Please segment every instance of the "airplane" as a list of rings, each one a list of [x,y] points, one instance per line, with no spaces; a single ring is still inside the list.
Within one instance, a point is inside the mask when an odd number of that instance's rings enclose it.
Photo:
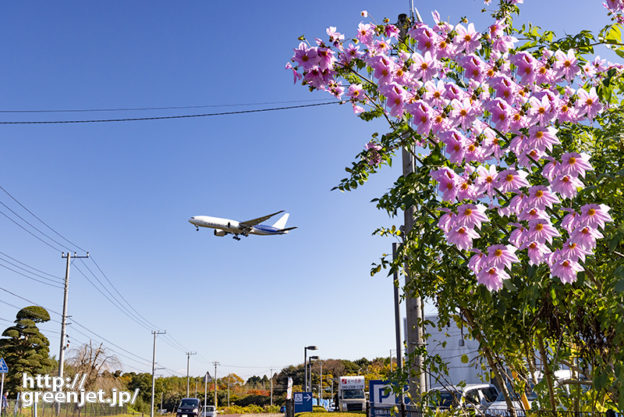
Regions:
[[[232,234],[235,240],[240,240],[239,235],[248,236],[249,234],[262,235],[279,235],[286,234],[291,230],[298,228],[294,227],[285,228],[289,215],[287,212],[279,218],[272,226],[260,224],[272,217],[283,212],[281,209],[280,211],[254,219],[241,222],[229,219],[207,216],[193,216],[188,221],[195,226],[198,232],[200,227],[214,228],[214,236],[224,236],[228,234]]]

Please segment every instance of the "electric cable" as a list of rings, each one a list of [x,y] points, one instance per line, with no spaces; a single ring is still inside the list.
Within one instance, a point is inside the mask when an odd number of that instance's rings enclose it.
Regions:
[[[0,189],[5,193],[14,201],[21,207],[25,210],[50,230],[70,244],[84,252],[86,252],[86,250],[77,245],[61,234],[49,225],[32,211],[29,209],[3,187],[0,184]]]
[[[183,119],[221,116],[280,111],[303,108],[317,107],[335,104],[342,104],[342,101],[331,101],[312,104],[307,104],[288,106],[258,109],[245,110],[222,112],[197,114],[175,115],[145,117],[127,118],[96,119],[82,120],[62,120],[40,121],[0,121],[0,125],[34,125],[57,124],[74,124],[97,123],[122,122],[143,121]]]
[[[13,272],[22,276],[29,279],[40,283],[46,285],[56,288],[63,289],[63,286],[52,283],[35,278],[27,275],[23,273],[5,265],[1,263],[0,262],[0,267],[1,267]],[[55,282],[48,278],[42,277],[45,279]]]
[[[29,109],[7,110],[0,110],[0,113],[65,113],[88,112],[110,112],[133,111],[169,110],[191,109],[206,108],[231,107],[257,106],[262,105],[270,105],[292,103],[308,103],[321,101],[325,99],[311,99],[307,100],[291,100],[267,102],[244,103],[230,104],[191,105],[183,106],[149,107],[129,107],[107,108],[75,109]]]
[[[47,275],[52,278],[55,278],[59,280],[63,281],[63,277],[57,276],[41,270],[34,267],[30,265],[20,261],[17,259],[9,255],[2,251],[0,251],[0,255],[10,259],[37,272],[41,274]],[[22,269],[24,268],[19,268]]]

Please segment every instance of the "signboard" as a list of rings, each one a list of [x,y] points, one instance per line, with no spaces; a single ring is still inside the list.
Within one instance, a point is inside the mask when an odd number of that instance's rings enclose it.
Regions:
[[[295,411],[294,409],[295,414],[302,412],[313,412],[312,401],[312,396],[311,392],[294,392],[294,403]]]
[[[0,358],[0,373],[5,374],[3,373],[8,373],[8,367],[4,359],[5,358]]]
[[[290,376],[288,379],[287,392],[287,394],[286,399],[288,400],[292,399],[292,392],[293,380]]]
[[[389,417],[392,413],[392,407],[399,404],[399,398],[395,396],[390,383],[388,381],[376,380],[371,380],[369,383],[369,393],[371,417]],[[405,404],[409,403],[409,399],[405,397]]]

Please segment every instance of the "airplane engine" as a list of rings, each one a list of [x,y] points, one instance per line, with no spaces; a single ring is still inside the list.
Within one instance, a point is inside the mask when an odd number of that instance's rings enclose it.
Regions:
[[[214,230],[214,235],[216,236],[220,236],[222,237],[226,235],[227,233],[225,231],[221,230]]]

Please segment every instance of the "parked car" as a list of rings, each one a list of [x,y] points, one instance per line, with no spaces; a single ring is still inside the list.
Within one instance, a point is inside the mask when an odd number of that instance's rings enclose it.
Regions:
[[[284,405],[283,404],[280,408],[280,413],[285,413],[286,411],[286,406]]]
[[[203,407],[203,409],[200,417],[216,417],[216,416],[218,412],[215,408],[215,407],[211,405],[206,405],[208,406]]]
[[[488,384],[468,384],[464,386],[435,387],[429,390],[430,396],[430,407],[435,409],[444,410],[451,408],[471,408],[482,414],[495,401],[498,396],[498,391],[494,385]]]
[[[176,411],[176,417],[200,417],[200,411],[202,407],[199,398],[183,398],[180,403]]]

